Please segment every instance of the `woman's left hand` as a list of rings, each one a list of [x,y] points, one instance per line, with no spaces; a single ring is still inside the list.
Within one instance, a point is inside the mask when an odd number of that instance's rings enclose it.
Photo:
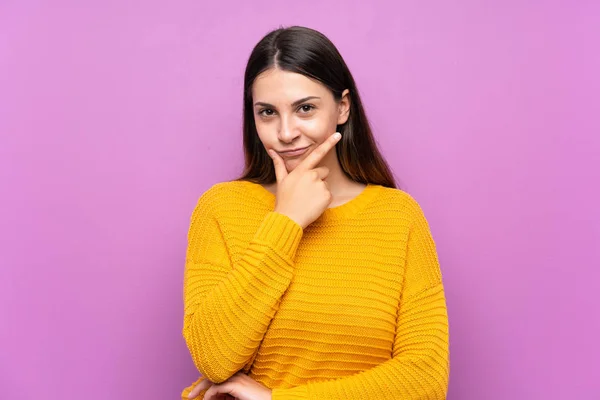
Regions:
[[[253,379],[247,375],[241,372],[238,372],[227,380],[218,384],[212,384],[206,392],[204,396],[204,400],[217,400],[224,394],[228,394],[238,400],[271,400],[271,390]]]

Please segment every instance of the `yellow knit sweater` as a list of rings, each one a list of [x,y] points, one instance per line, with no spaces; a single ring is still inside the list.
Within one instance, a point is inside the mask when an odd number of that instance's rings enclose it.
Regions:
[[[245,181],[216,183],[200,197],[191,217],[184,280],[184,318],[183,335],[197,369],[204,376],[183,391],[182,397],[186,399],[190,389],[205,377],[216,383],[223,382],[240,370],[272,390],[272,400],[331,399],[365,400],[400,399],[445,399],[449,377],[449,326],[442,278],[435,247],[428,224],[418,203],[409,195],[401,190],[370,184],[357,197],[337,207],[326,209],[320,218],[304,229],[290,218],[274,211],[275,196],[260,185]]]

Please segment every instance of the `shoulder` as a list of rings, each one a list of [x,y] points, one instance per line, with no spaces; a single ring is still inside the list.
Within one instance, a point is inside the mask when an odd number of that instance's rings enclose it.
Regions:
[[[217,213],[222,209],[226,209],[241,198],[245,196],[244,182],[238,181],[226,181],[224,182],[219,182],[212,185],[199,196],[194,209],[194,214],[200,213],[213,215]]]
[[[376,210],[370,210],[380,215],[385,215],[385,219],[394,225],[399,226],[404,230],[408,232],[416,227],[421,227],[429,230],[429,223],[420,202],[411,194],[403,190],[399,189],[380,186],[376,201],[374,201],[372,206]]]
[[[200,199],[215,201],[223,200],[233,195],[238,195],[242,194],[244,188],[243,187],[244,182],[240,181],[225,181],[216,183],[211,186],[205,191],[200,195]]]
[[[423,210],[419,202],[412,195],[405,191],[400,189],[380,186],[380,191],[377,203],[386,209],[391,213],[396,214],[400,214],[406,218],[412,220],[424,218]]]
[[[385,205],[386,219],[393,225],[397,227],[401,230],[404,243],[409,246],[411,236],[414,243],[425,243],[435,250],[435,245],[429,221],[426,217],[422,207],[413,195],[399,189],[389,188],[385,188],[382,192],[380,197],[384,199],[388,203]]]

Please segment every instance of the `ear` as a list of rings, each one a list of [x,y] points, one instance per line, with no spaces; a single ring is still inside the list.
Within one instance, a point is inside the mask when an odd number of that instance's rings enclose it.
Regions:
[[[342,97],[338,105],[338,116],[337,125],[342,125],[348,120],[350,111],[350,102],[351,102],[348,89],[345,89],[342,94]]]

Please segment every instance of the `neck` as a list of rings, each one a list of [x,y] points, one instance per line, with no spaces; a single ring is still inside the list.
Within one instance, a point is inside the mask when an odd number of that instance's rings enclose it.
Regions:
[[[328,168],[329,172],[328,176],[324,179],[327,183],[330,191],[334,198],[345,196],[357,184],[345,174],[342,169],[334,149],[322,160],[319,166],[324,166]]]

